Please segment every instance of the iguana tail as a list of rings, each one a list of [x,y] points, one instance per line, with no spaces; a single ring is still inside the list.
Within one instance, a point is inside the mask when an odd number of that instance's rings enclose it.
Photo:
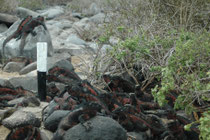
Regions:
[[[28,16],[22,20],[18,27],[16,31],[5,39],[2,46],[2,56],[5,57],[5,53],[4,50],[7,42],[8,42],[13,38],[17,38],[18,41],[21,37],[22,33],[22,31],[23,27],[29,22],[31,21],[32,17],[33,16]]]
[[[7,42],[8,42],[13,38],[15,37],[16,33],[15,31],[14,33],[7,37],[4,41],[2,47],[2,54],[3,58],[5,55],[3,54],[5,54],[4,50]]]

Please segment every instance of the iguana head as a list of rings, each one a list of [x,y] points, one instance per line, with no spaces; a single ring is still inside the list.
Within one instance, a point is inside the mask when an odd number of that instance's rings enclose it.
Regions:
[[[36,19],[36,20],[44,22],[44,17],[42,16],[38,16]]]
[[[35,20],[41,25],[43,25],[44,29],[47,30],[47,28],[44,22],[44,17],[42,16],[37,16]]]

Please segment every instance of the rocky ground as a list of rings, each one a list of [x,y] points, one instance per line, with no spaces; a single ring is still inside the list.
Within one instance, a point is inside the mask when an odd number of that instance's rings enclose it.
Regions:
[[[43,140],[53,139],[60,140],[54,136],[59,136],[65,139],[71,138],[85,140],[99,139],[110,140],[136,140],[159,139],[174,139],[176,134],[179,138],[189,139],[193,134],[186,134],[183,129],[188,120],[179,119],[180,117],[186,119],[182,112],[178,114],[159,107],[153,100],[152,96],[141,92],[129,78],[116,76],[104,75],[104,80],[108,86],[103,89],[99,89],[91,85],[87,80],[90,80],[89,75],[94,65],[93,58],[99,47],[94,39],[102,27],[104,22],[109,22],[109,19],[94,2],[87,11],[86,17],[79,13],[75,13],[71,11],[65,11],[65,8],[58,6],[43,10],[33,11],[20,7],[16,9],[20,16],[31,15],[35,16],[40,15],[44,16],[46,20],[47,31],[41,25],[33,30],[38,33],[36,36],[28,35],[23,55],[23,57],[18,57],[19,53],[18,49],[20,41],[13,39],[6,44],[5,53],[7,60],[4,60],[4,64],[0,73],[0,118],[1,122],[0,131],[0,135],[2,140],[10,133],[10,138],[19,131],[30,134],[28,137],[37,137],[40,133]],[[44,41],[48,43],[48,94],[47,102],[41,102],[36,98],[37,92],[36,49],[36,42]],[[17,20],[8,30],[4,28],[0,36],[0,46],[8,35],[15,31],[21,20]],[[108,44],[103,44],[99,54],[104,56],[107,48],[111,48],[111,45],[117,42],[116,38],[111,38]],[[60,119],[69,117],[65,123],[65,118],[60,124]],[[81,118],[88,121],[82,122]],[[111,96],[109,92],[114,93]],[[195,133],[195,139],[198,137]],[[68,124],[67,129],[64,127]],[[101,71],[104,71],[102,66]]]

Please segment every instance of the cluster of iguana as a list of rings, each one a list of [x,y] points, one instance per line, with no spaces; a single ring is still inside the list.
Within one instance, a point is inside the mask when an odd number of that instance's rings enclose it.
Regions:
[[[87,80],[82,80],[78,77],[77,77],[73,71],[69,71],[59,67],[55,67],[49,70],[47,78],[48,82],[53,81],[60,82],[68,85],[64,92],[60,93],[59,98],[54,98],[54,102],[58,105],[53,108],[56,110],[72,110],[66,117],[65,116],[59,124],[58,128],[53,138],[57,140],[62,140],[63,136],[64,136],[66,131],[74,126],[79,123],[83,125],[87,123],[83,123],[97,115],[97,113],[103,115],[112,117],[117,120],[123,126],[129,129],[131,123],[132,126],[131,129],[132,131],[134,127],[141,130],[141,125],[143,124],[145,125],[144,130],[149,128],[155,131],[161,132],[165,130],[160,129],[161,124],[159,123],[159,127],[154,126],[152,118],[141,113],[142,110],[141,106],[145,107],[150,106],[150,104],[144,104],[146,103],[139,100],[133,95],[123,95],[115,93],[116,94],[103,94],[96,90]],[[151,108],[156,108],[156,105],[151,104]],[[135,111],[130,112],[130,110],[133,106]],[[125,104],[130,104],[130,107],[125,107]],[[86,130],[88,130],[89,126],[85,126]],[[139,116],[137,116],[138,113],[142,114]],[[123,110],[128,109],[128,112]]]
[[[117,78],[110,78],[106,79],[107,83],[109,80],[110,88],[113,91],[110,93],[103,93],[98,90],[91,85],[88,81],[82,80],[77,76],[73,70],[69,71],[65,69],[57,67],[54,67],[49,70],[49,74],[47,77],[48,82],[54,81],[66,84],[65,90],[61,92],[56,92],[58,97],[52,97],[54,102],[51,108],[47,109],[47,117],[42,119],[45,121],[55,110],[70,110],[70,112],[61,120],[54,133],[53,140],[62,140],[65,136],[66,131],[71,128],[80,123],[87,131],[91,131],[92,125],[90,119],[98,115],[101,115],[113,118],[117,121],[128,131],[139,131],[144,132],[150,130],[152,135],[154,139],[162,139],[167,138],[174,139],[175,135],[181,138],[185,136],[184,125],[188,124],[191,121],[184,117],[177,115],[175,111],[163,110],[155,103],[144,101],[142,99],[138,98],[136,93],[132,93],[128,94],[121,89],[117,89],[117,85],[122,85],[128,83],[122,79],[120,80]],[[30,135],[22,136],[22,134],[27,134],[25,128],[30,126],[25,127],[17,128],[12,131],[8,136],[8,140],[12,139],[14,137],[21,139],[28,137],[35,137],[40,140],[38,129],[35,127],[30,128]],[[174,120],[173,122],[166,125],[162,122],[162,117]],[[2,89],[0,91],[4,91],[4,93],[13,94],[19,93],[9,89]],[[116,92],[112,92],[115,90],[120,90],[122,93]],[[27,105],[27,103],[20,104],[23,106]],[[197,132],[197,129],[193,129],[193,132]],[[42,112],[43,116],[45,114]]]
[[[44,22],[44,17],[40,16],[33,18],[32,16],[28,16],[22,20],[18,27],[16,31],[10,35],[4,40],[2,48],[2,56],[4,56],[5,51],[4,51],[6,43],[10,41],[10,40],[14,38],[14,39],[18,40],[21,39],[21,42],[19,46],[20,51],[20,55],[24,54],[23,53],[23,51],[25,44],[26,37],[31,33],[34,37],[36,34],[36,33],[37,32],[33,31],[35,27],[40,26],[38,25],[42,25],[43,26],[45,30],[47,30],[46,26]]]
[[[145,131],[150,130],[154,138],[158,138],[161,139],[166,137],[173,139],[179,132],[179,138],[185,135],[184,129],[182,124],[186,124],[184,119],[189,120],[186,118],[182,118],[175,114],[175,115],[169,111],[165,110],[161,113],[147,112],[149,110],[161,110],[161,107],[157,103],[151,102],[151,98],[148,99],[148,95],[144,94],[139,91],[127,81],[119,77],[114,77],[108,76],[104,77],[107,84],[111,93],[103,93],[98,90],[92,86],[89,82],[85,80],[81,80],[73,71],[69,71],[65,69],[57,67],[53,67],[53,68],[49,70],[47,78],[48,82],[58,82],[67,85],[65,90],[62,92],[58,92],[58,97],[54,98],[54,101],[57,105],[53,107],[55,111],[56,110],[72,110],[69,114],[61,120],[55,133],[53,139],[59,140],[63,139],[66,131],[74,126],[78,124],[87,125],[84,122],[89,120],[98,114],[107,116],[111,117],[117,121],[128,131]],[[163,117],[168,118],[170,115],[172,120],[177,123],[170,124],[170,126],[165,126],[161,118]],[[91,124],[87,126],[85,126],[86,130],[91,129]],[[192,131],[196,132],[196,129]]]

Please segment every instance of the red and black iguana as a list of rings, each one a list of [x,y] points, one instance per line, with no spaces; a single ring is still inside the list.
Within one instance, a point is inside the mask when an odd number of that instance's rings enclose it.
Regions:
[[[2,52],[3,57],[4,55],[4,50],[6,43],[10,41],[11,39],[16,38],[16,40],[22,39],[21,40],[21,42],[19,46],[20,51],[20,55],[24,54],[23,53],[23,51],[25,44],[25,40],[29,33],[31,33],[34,37],[36,34],[37,33],[33,31],[35,27],[40,26],[38,25],[42,25],[43,26],[45,30],[47,30],[46,25],[44,23],[44,17],[40,16],[36,17],[37,18],[32,18],[32,16],[28,16],[22,20],[16,31],[5,39],[3,43]]]

